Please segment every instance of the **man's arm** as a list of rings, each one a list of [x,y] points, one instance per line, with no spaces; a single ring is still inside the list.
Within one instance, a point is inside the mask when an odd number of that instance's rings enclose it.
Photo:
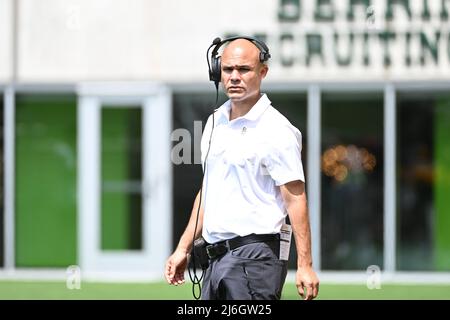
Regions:
[[[169,284],[177,285],[185,283],[184,275],[187,265],[188,255],[192,248],[192,244],[194,236],[194,230],[195,232],[195,240],[201,235],[203,223],[203,205],[200,209],[197,224],[197,213],[200,200],[200,191],[196,197],[188,224],[182,236],[181,237],[177,247],[173,254],[167,260],[165,268],[165,277]],[[195,231],[196,222],[198,227]]]
[[[296,283],[299,294],[306,300],[314,299],[318,295],[319,285],[319,280],[312,267],[311,244],[311,236],[309,219],[307,207],[307,202],[304,183],[298,180],[288,183],[279,187],[289,216],[294,236],[298,258],[297,263]],[[303,295],[306,288],[306,296]]]

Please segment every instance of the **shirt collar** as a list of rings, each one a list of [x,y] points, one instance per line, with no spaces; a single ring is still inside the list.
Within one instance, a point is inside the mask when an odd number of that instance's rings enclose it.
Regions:
[[[262,94],[260,98],[254,106],[244,115],[233,120],[240,119],[245,119],[251,121],[256,121],[271,104],[271,102],[266,94]],[[219,118],[223,118],[229,123],[229,118],[231,106],[231,100],[227,100],[222,106],[217,109],[218,115],[219,113]]]

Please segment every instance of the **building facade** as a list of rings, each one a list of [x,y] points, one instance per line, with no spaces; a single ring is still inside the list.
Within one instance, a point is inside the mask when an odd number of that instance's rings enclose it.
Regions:
[[[255,36],[266,42],[272,55],[263,88],[277,109],[288,117],[303,134],[303,157],[312,228],[314,265],[321,272],[345,271],[365,273],[369,266],[377,266],[385,273],[423,272],[434,274],[450,271],[450,199],[450,78],[450,2],[445,0],[402,1],[394,0],[289,0],[215,1],[135,0],[131,1],[83,0],[0,0],[0,99],[2,132],[1,149],[1,199],[0,268],[4,271],[64,269],[71,265],[79,265],[84,274],[100,277],[106,274],[161,278],[164,262],[187,224],[193,200],[201,182],[199,145],[203,124],[214,108],[215,91],[208,79],[206,50],[214,38],[235,35]]]

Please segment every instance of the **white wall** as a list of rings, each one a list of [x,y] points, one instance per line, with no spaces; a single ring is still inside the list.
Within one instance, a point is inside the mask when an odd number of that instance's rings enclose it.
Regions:
[[[392,64],[389,69],[382,67],[383,49],[375,30],[386,27],[383,18],[387,0],[373,0],[377,21],[373,30],[369,30],[371,37],[370,53],[371,65],[365,68],[362,63],[362,38],[355,38],[355,57],[353,65],[341,67],[336,64],[333,53],[333,34],[335,30],[344,35],[349,31],[363,32],[367,30],[365,13],[362,7],[357,8],[357,21],[350,23],[345,19],[348,1],[332,1],[337,14],[335,22],[316,23],[313,18],[315,1],[302,1],[302,20],[295,22],[282,22],[278,20],[279,0],[198,0],[194,1],[166,0],[20,0],[19,80],[23,82],[73,82],[88,80],[153,80],[173,82],[207,82],[206,49],[214,38],[230,32],[245,34],[266,33],[273,58],[268,80],[275,82],[329,80],[370,80],[449,79],[450,75],[448,23],[435,22],[425,23],[419,20],[422,1],[410,1],[414,14],[413,22],[409,22],[403,9],[397,5],[395,9],[395,21],[390,25],[399,32],[399,40],[391,44]],[[431,36],[435,30],[443,30],[439,50],[440,63],[436,66],[430,60],[424,68],[419,62],[419,37],[413,37],[411,42],[413,66],[405,66],[403,32],[418,32],[425,29]],[[323,35],[324,66],[315,58],[309,67],[305,63],[305,33],[318,32]],[[290,49],[280,46],[280,35],[287,32],[293,34],[295,41]],[[283,52],[290,51],[295,59],[292,67],[283,67],[280,62]],[[438,16],[440,1],[429,1],[433,16]],[[5,52],[10,52],[2,46],[0,53],[0,69],[6,58]],[[6,38],[7,27],[0,29],[0,39]],[[11,0],[0,0],[0,6],[5,7]],[[8,19],[1,19],[1,24],[7,24]],[[345,53],[345,46],[340,49]]]
[[[125,80],[146,79],[154,75],[153,61],[158,59],[157,41],[160,22],[159,9],[159,1],[130,0],[80,0],[76,1],[46,0],[22,0],[20,8],[21,15],[20,24],[20,81],[70,81],[103,79],[112,80],[120,79]]]

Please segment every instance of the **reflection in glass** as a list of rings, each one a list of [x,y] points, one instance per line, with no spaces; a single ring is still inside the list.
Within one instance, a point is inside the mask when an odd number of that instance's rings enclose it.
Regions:
[[[383,266],[383,104],[382,94],[342,93],[338,94],[325,94],[322,98],[322,144],[321,167],[322,172],[321,217],[321,251],[322,269],[335,270],[364,270],[370,265]]]

